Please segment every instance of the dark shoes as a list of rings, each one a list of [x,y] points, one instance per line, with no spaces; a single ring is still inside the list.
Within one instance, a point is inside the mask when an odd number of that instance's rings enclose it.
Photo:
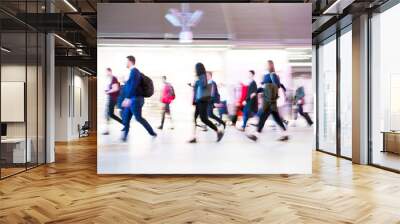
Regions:
[[[163,126],[159,126],[158,128],[157,126],[157,129],[162,130],[163,128]],[[174,127],[170,127],[171,130],[174,130]]]
[[[284,126],[288,126],[289,122],[288,120],[283,120],[282,122],[286,125]]]
[[[238,128],[236,129],[242,132],[246,131],[245,130],[245,128],[243,127]]]
[[[222,138],[224,136],[224,132],[222,131],[218,131],[217,134],[217,142],[219,142]]]
[[[196,138],[194,138],[190,140],[189,139],[188,143],[197,143],[197,142]]]
[[[254,141],[257,141],[258,139],[258,137],[257,136],[253,134],[250,134],[246,136],[248,137],[248,138]],[[277,140],[280,141],[287,141],[289,140],[289,136],[286,135],[281,137]]]
[[[128,138],[128,135],[123,134],[122,138],[121,139],[122,142],[127,142]],[[155,138],[156,136],[157,138],[157,134],[155,133],[151,134],[150,135]]]
[[[286,135],[281,137],[277,140],[280,141],[288,141],[289,140],[289,136]]]
[[[253,141],[257,141],[258,137],[257,136],[253,134],[250,134],[246,136]]]
[[[123,135],[121,139],[122,142],[127,142],[127,136]]]

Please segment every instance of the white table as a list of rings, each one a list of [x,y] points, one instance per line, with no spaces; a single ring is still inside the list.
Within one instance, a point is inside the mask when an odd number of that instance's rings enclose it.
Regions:
[[[6,139],[1,139],[1,144],[14,145],[13,152],[13,163],[20,163],[31,162],[31,156],[32,158],[31,149],[31,143],[32,143],[30,138],[27,138],[25,143],[25,138],[4,138]],[[25,146],[26,142],[28,143],[25,152]]]

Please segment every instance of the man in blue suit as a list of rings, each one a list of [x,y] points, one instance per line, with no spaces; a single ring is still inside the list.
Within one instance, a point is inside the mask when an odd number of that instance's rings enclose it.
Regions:
[[[122,115],[124,127],[122,140],[126,142],[129,131],[130,125],[130,121],[133,115],[138,122],[143,125],[143,126],[151,136],[155,137],[158,135],[154,131],[150,124],[142,117],[142,108],[144,104],[144,98],[140,92],[140,84],[142,77],[140,72],[135,66],[135,56],[127,56],[127,67],[129,68],[130,72],[129,78],[125,85],[124,94],[125,94],[125,98],[122,103],[123,111],[123,115]]]

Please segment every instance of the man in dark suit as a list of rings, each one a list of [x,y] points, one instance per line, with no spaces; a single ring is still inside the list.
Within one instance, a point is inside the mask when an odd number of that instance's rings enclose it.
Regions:
[[[244,131],[246,127],[248,119],[256,113],[258,109],[257,94],[257,85],[254,79],[255,72],[251,69],[249,72],[249,82],[246,97],[244,102],[243,100],[243,107],[244,105],[243,114],[243,122],[241,130]]]
[[[150,124],[142,117],[142,108],[144,104],[144,97],[140,93],[141,72],[135,67],[135,56],[127,56],[127,67],[129,68],[130,72],[129,78],[125,85],[124,89],[125,93],[125,98],[122,103],[122,107],[124,108],[123,113],[123,121],[124,127],[122,140],[126,142],[129,131],[130,125],[130,121],[133,115],[138,122],[143,125],[143,126],[147,131],[150,135],[155,137],[158,135],[154,131]]]

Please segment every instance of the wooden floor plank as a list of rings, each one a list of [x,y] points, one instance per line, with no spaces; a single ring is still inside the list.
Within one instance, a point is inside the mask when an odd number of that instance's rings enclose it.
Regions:
[[[40,167],[0,181],[0,223],[212,223],[400,223],[400,175],[368,166],[355,165],[348,161],[318,152],[313,152],[313,175],[229,175],[223,176],[197,175],[160,175],[156,176],[112,175],[100,176],[96,174],[96,138],[91,137],[66,144],[56,144],[56,163]]]

